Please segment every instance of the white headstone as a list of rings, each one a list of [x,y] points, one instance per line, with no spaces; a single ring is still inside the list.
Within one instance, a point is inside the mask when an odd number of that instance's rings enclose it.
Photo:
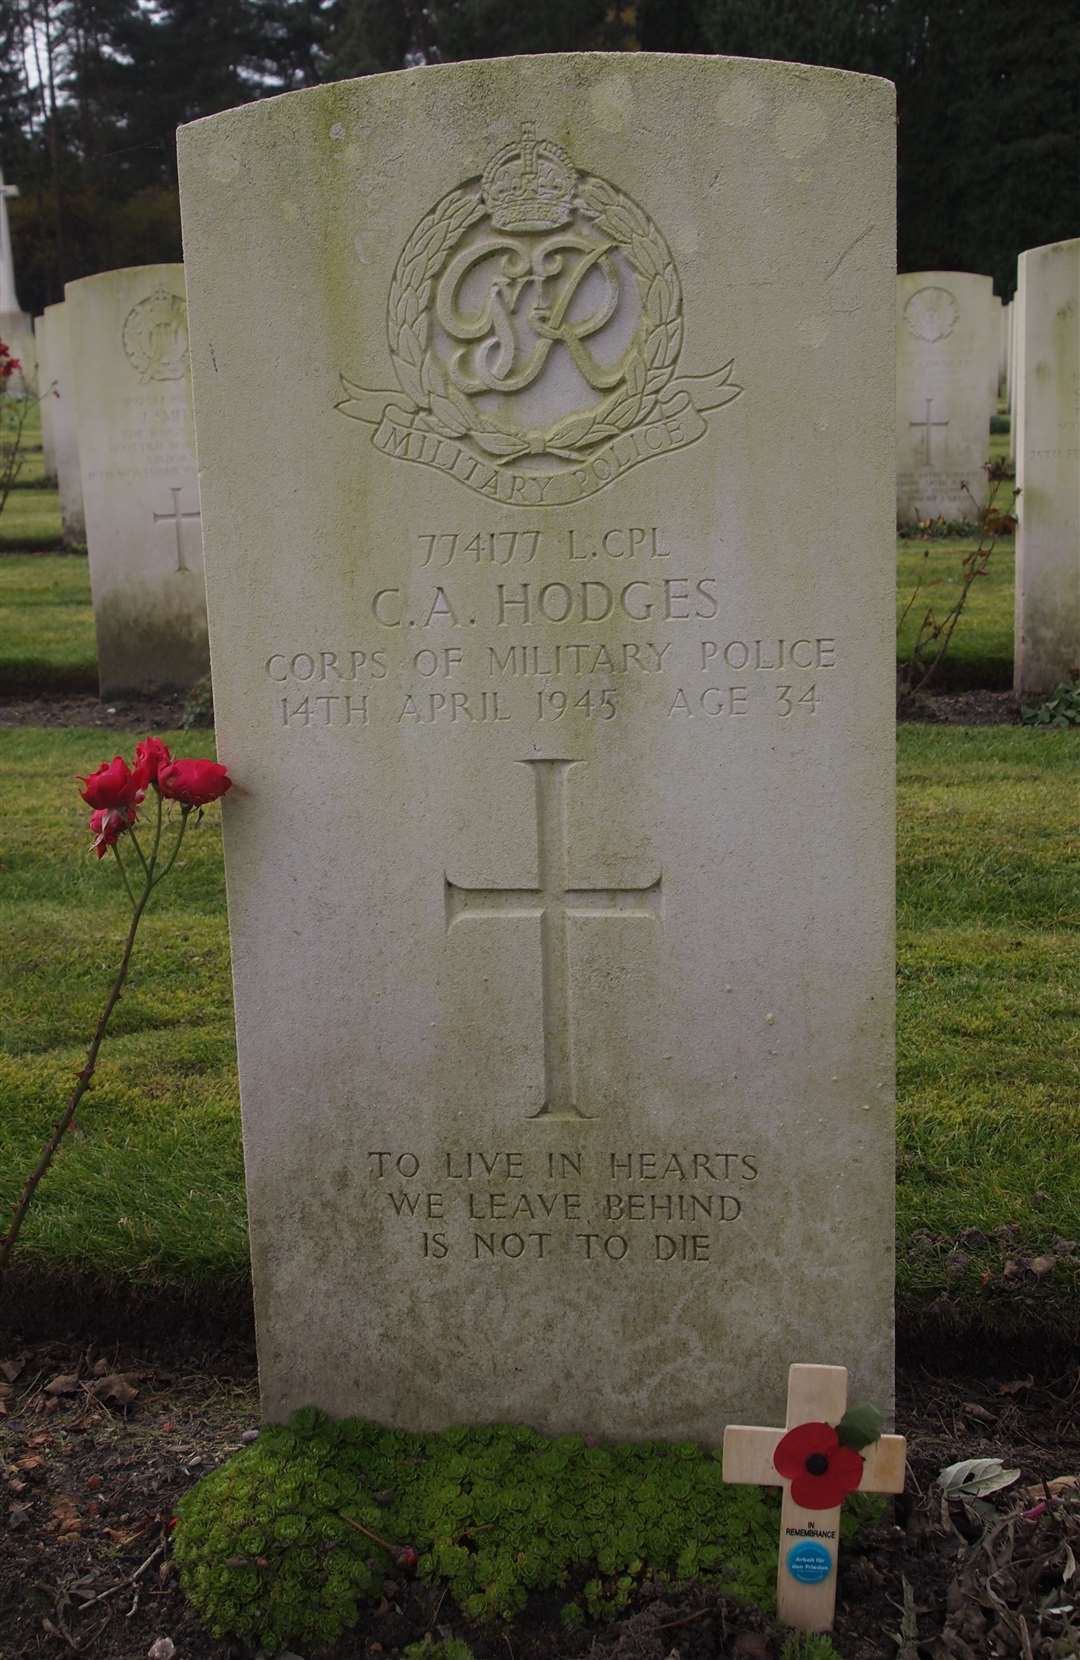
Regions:
[[[1002,318],[1005,308],[996,293],[990,296],[990,358],[986,368],[990,378],[990,413],[997,414],[997,395],[1005,373],[1005,351],[1002,345]]]
[[[47,307],[43,318],[45,346],[42,393],[48,403],[55,455],[63,539],[66,545],[83,545],[86,539],[77,427],[68,335],[68,315],[66,305],[59,303]]]
[[[822,1339],[877,1402],[891,1398],[893,1265],[892,934],[894,96],[888,82],[784,64],[643,54],[511,58],[369,77],[233,110],[180,130],[179,146],[220,748],[239,785],[225,805],[230,908],[263,1407],[274,1418],[307,1401],[405,1426],[500,1419],[627,1436],[718,1436],[725,1420],[780,1412],[789,1357]]]
[[[1007,453],[1009,462],[1016,463],[1016,435],[1019,417],[1018,381],[1021,355],[1020,328],[1021,307],[1018,282],[1010,308],[1010,353],[1009,376],[1009,413],[1010,421]]]
[[[54,483],[57,479],[56,452],[53,416],[55,402],[55,379],[49,355],[48,321],[43,315],[35,319],[34,327],[38,361],[41,433],[44,477]]]
[[[14,263],[7,203],[9,198],[18,195],[18,187],[6,184],[0,169],[0,337],[21,364],[21,371],[9,382],[9,391],[35,390],[37,375],[37,358],[32,318],[19,305],[15,286]]]
[[[989,457],[989,422],[997,398],[992,389],[997,352],[991,278],[968,273],[930,271],[903,274],[896,279],[897,392],[896,396],[897,512],[901,524],[941,516],[951,521],[973,519],[988,497],[984,467]]]
[[[1014,685],[1023,698],[1044,694],[1080,674],[1080,238],[1023,252],[1019,260],[1022,342],[1017,461],[1017,508]]]
[[[117,270],[68,284],[65,291],[79,440],[101,695],[166,686],[186,687],[208,671],[208,656],[199,493],[194,453],[187,318],[183,265],[169,264]]]

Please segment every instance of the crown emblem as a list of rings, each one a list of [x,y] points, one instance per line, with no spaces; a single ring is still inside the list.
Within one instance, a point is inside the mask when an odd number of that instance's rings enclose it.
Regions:
[[[537,140],[533,123],[522,125],[520,139],[499,151],[485,169],[481,183],[482,198],[495,228],[519,231],[552,229],[566,223],[573,215],[577,174],[565,150],[552,140]]]

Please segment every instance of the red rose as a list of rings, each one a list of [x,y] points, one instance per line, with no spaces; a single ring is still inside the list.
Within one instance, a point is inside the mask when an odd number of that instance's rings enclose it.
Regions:
[[[121,756],[115,756],[112,762],[104,762],[91,776],[79,778],[85,787],[80,793],[83,800],[93,808],[123,808],[141,800],[145,785],[138,774],[130,772],[126,762]]]
[[[171,752],[161,740],[151,735],[136,744],[134,773],[140,777],[143,788],[157,781],[159,770],[171,761]]]
[[[164,798],[177,800],[185,807],[203,806],[223,796],[233,786],[225,766],[205,759],[179,759],[159,768],[157,782],[161,794]]]
[[[95,838],[92,845],[99,859],[103,858],[107,850],[116,843],[123,832],[136,822],[137,814],[134,806],[126,806],[118,808],[100,808],[91,813],[89,826]]]
[[[795,1503],[805,1509],[824,1510],[837,1508],[846,1496],[858,1489],[863,1473],[863,1458],[855,1449],[840,1444],[835,1428],[825,1423],[812,1422],[795,1427],[786,1433],[775,1450],[773,1462],[778,1474],[791,1481],[791,1494]]]

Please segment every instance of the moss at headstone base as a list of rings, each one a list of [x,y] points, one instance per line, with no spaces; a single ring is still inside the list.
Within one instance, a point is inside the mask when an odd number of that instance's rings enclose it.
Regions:
[[[730,1594],[770,1609],[776,1568],[777,1494],[723,1484],[719,1455],[690,1444],[591,1445],[579,1437],[547,1438],[516,1426],[454,1428],[431,1436],[390,1430],[359,1420],[334,1421],[307,1407],[283,1426],[266,1427],[257,1440],[195,1486],[180,1503],[174,1548],[184,1590],[214,1636],[252,1639],[270,1651],[291,1643],[331,1642],[354,1623],[365,1600],[377,1601],[395,1558],[370,1537],[375,1534],[391,1548],[415,1548],[421,1578],[444,1581],[463,1614],[474,1619],[510,1618],[522,1608],[530,1592],[565,1585],[572,1573],[593,1572],[581,1601],[569,1600],[564,1615],[567,1625],[620,1611],[644,1576],[711,1579]],[[858,1498],[846,1507],[841,1531],[848,1537],[883,1506]]]
[[[780,1660],[842,1660],[829,1637],[822,1634],[793,1634],[786,1640],[780,1656]]]

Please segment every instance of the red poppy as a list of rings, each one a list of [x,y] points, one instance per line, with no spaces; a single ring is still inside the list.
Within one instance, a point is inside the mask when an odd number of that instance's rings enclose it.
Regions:
[[[123,757],[117,756],[110,762],[103,762],[96,771],[87,777],[79,778],[86,787],[79,792],[83,800],[94,809],[106,808],[123,808],[140,801],[145,790],[145,783],[138,771],[132,773]]]
[[[863,1458],[855,1449],[840,1444],[835,1428],[823,1422],[811,1422],[797,1426],[786,1433],[775,1450],[773,1462],[778,1474],[791,1481],[791,1495],[797,1505],[809,1510],[824,1510],[838,1508],[845,1497],[857,1489],[862,1478]]]
[[[202,759],[181,759],[160,767],[157,779],[158,787],[163,798],[178,800],[186,808],[206,805],[224,795],[233,786],[224,765]]]
[[[99,859],[103,858],[107,850],[117,842],[121,834],[136,822],[137,814],[134,806],[125,806],[118,808],[98,808],[90,816],[89,827],[95,838],[92,845]]]

